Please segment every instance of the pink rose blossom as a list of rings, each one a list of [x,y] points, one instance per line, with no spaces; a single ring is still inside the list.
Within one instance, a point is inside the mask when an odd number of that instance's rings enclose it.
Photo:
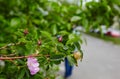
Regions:
[[[30,74],[33,75],[34,75],[40,70],[39,65],[39,64],[36,58],[32,57],[28,57],[27,60],[27,64],[29,71],[30,69]]]

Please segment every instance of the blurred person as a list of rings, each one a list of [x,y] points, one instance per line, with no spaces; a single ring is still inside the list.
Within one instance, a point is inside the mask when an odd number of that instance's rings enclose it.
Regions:
[[[68,60],[69,59],[65,58],[65,73],[64,77],[65,79],[71,76],[72,74],[73,66],[70,65]]]

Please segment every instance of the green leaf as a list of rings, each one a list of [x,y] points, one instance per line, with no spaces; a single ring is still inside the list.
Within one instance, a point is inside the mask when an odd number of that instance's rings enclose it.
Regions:
[[[53,24],[51,28],[53,35],[55,35],[57,34],[57,27],[54,23],[54,26]]]
[[[79,42],[75,42],[74,45],[76,46],[77,50],[81,51],[79,50],[81,50],[81,46]]]
[[[84,19],[83,22],[84,28],[85,26],[85,31],[89,31],[90,27],[89,29],[89,21]]]
[[[25,74],[25,69],[21,69],[23,70],[19,71],[21,73],[18,75],[18,79],[23,79]]]
[[[73,56],[67,56],[68,61],[71,66],[72,66],[77,63],[75,59],[74,60]]]
[[[66,35],[68,35],[70,33],[64,30],[62,31],[60,31],[59,34],[63,36]]]
[[[24,33],[22,32],[25,30],[21,29],[18,29],[18,31],[14,33],[18,36],[21,37],[23,37]]]
[[[70,34],[68,38],[69,38],[67,42],[66,41],[66,45],[70,44],[74,44],[76,42],[81,42],[80,36],[78,36],[75,34]]]
[[[40,20],[39,19],[35,19],[32,21],[36,24],[40,24]]]
[[[10,25],[14,27],[15,26],[20,26],[20,22],[21,24],[20,19],[16,18],[12,18],[14,19],[11,19]]]
[[[60,64],[61,62],[61,60],[55,60],[57,61],[51,60],[51,62],[53,62],[55,64]]]
[[[28,41],[25,46],[27,50],[25,53],[25,55],[31,54],[35,52],[35,46],[32,41]]]
[[[75,34],[70,34],[68,38],[71,39],[75,39],[76,38]]]
[[[26,63],[22,60],[20,59],[16,60],[21,64],[24,65]]]
[[[80,61],[82,61],[83,57],[83,51],[81,50],[80,49],[81,57]]]
[[[71,18],[71,22],[75,22],[80,20],[82,18],[79,16],[74,16]]]
[[[72,29],[71,24],[67,24],[67,29],[70,30]]]
[[[28,41],[24,38],[20,38],[19,41],[19,42],[23,42],[23,43]]]
[[[30,75],[29,72],[26,68],[25,70],[27,79],[28,77],[29,79]]]
[[[1,73],[0,78],[1,79],[7,79],[6,76],[7,75],[2,75]]]
[[[58,53],[60,54],[52,54],[50,57],[51,60],[54,61],[63,59],[65,57],[64,54]]]
[[[41,31],[41,33],[43,37],[48,37],[46,38],[52,40],[52,37],[50,33],[46,31]]]

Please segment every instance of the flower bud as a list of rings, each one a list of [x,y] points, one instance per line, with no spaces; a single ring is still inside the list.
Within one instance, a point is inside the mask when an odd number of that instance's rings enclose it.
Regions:
[[[63,40],[62,36],[61,35],[58,39],[59,42],[62,42]]]
[[[28,33],[28,29],[25,29],[24,32],[25,37],[29,32]]]
[[[40,46],[42,44],[41,40],[38,40],[37,44]]]

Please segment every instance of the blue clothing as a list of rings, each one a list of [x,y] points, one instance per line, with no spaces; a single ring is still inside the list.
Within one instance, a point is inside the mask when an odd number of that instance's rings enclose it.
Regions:
[[[65,59],[65,78],[66,78],[72,75],[73,66],[69,65],[68,59],[66,57]]]

